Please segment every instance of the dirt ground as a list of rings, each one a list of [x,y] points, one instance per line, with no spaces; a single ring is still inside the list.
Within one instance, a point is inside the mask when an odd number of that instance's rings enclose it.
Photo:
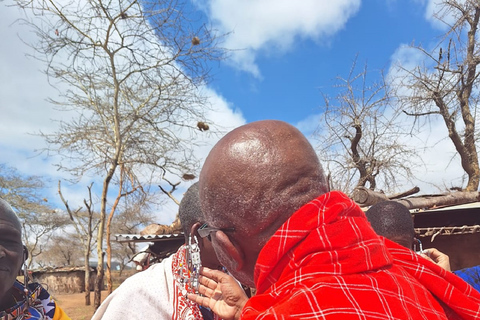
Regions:
[[[94,299],[94,292],[92,291],[90,295],[90,299],[92,304],[89,306],[85,306],[85,293],[67,294],[58,294],[51,293],[58,304],[72,320],[90,320],[94,313],[93,301]],[[113,280],[113,288],[115,289],[127,278],[137,272],[134,270],[129,270],[123,272],[122,276],[119,275],[117,270],[112,272]],[[108,295],[105,289],[102,293],[102,302]]]
[[[92,317],[94,312],[93,303],[93,291],[91,294],[91,299],[92,305],[88,306],[85,306],[85,300],[84,293],[72,294],[58,294],[54,297],[58,304],[72,320],[88,320]],[[102,301],[107,297],[107,291],[102,291]]]

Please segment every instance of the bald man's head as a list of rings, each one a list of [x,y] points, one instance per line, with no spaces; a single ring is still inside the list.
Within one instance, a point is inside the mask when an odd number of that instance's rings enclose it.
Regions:
[[[250,123],[231,131],[216,144],[207,158],[201,172],[199,189],[202,208],[207,222],[213,226],[223,228],[234,227],[235,231],[230,236],[241,244],[247,246],[258,255],[259,251],[278,228],[298,209],[311,200],[328,191],[328,186],[321,166],[314,150],[303,134],[294,127],[282,121],[267,120]]]

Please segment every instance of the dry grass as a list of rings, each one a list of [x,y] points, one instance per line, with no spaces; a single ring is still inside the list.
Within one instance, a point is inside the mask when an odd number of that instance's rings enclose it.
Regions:
[[[91,319],[94,313],[93,300],[93,291],[91,294],[91,299],[92,305],[86,307],[85,302],[84,293],[72,294],[55,295],[55,299],[58,304],[72,320],[86,320]],[[104,290],[102,293],[102,301],[108,295]]]

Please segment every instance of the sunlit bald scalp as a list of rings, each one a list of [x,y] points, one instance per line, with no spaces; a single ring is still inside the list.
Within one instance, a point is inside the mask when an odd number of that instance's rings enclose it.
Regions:
[[[328,188],[324,174],[315,151],[303,134],[294,127],[282,121],[266,120],[251,123],[233,130],[217,143],[207,158],[200,175],[200,195],[202,207],[207,220],[216,226],[227,227],[233,225],[238,229],[234,235],[261,235],[260,241],[264,244],[268,239],[297,209],[321,194],[328,192]]]
[[[4,200],[0,198],[0,218],[6,220],[10,221],[15,227],[15,228],[21,232],[22,230],[20,221],[10,205]]]

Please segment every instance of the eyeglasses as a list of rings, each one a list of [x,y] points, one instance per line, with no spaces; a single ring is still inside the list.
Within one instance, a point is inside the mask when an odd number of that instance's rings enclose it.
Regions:
[[[201,238],[209,237],[211,232],[219,231],[230,232],[235,231],[235,229],[234,227],[226,228],[219,228],[209,227],[207,223],[204,223],[198,230],[198,232]]]

